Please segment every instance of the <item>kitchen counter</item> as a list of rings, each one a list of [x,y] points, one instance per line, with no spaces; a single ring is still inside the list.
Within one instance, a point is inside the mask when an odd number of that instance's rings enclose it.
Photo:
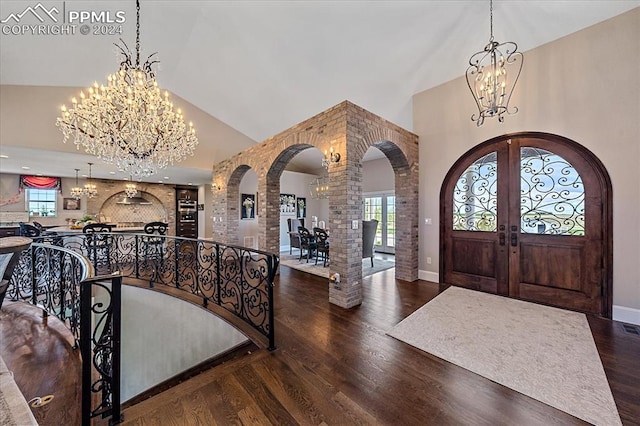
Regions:
[[[47,231],[62,233],[81,233],[83,232],[82,228],[74,229],[69,226],[60,226],[56,227],[47,229]],[[111,232],[134,233],[144,233],[144,227],[114,227]]]

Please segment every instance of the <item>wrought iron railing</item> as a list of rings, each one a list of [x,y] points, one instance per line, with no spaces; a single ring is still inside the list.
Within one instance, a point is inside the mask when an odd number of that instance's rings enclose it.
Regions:
[[[165,285],[199,296],[204,306],[213,303],[232,313],[268,339],[268,349],[275,349],[273,285],[279,262],[278,256],[266,252],[204,240],[141,234],[114,233],[70,234],[53,234],[35,238],[30,250],[23,252],[6,294],[7,299],[26,301],[42,307],[44,312],[56,316],[69,328],[81,353],[83,361],[82,384],[82,423],[87,426],[95,416],[111,417],[111,424],[120,422],[120,317],[122,276],[149,281],[150,286]]]
[[[239,318],[268,339],[268,349],[275,349],[273,285],[280,258],[272,253],[210,241],[157,235],[122,233],[110,233],[82,234],[57,234],[44,237],[51,244],[66,248],[82,254],[90,259],[97,273],[105,275],[117,272],[122,276],[148,281],[150,286],[165,285],[199,297],[204,307],[214,303]],[[17,298],[8,292],[7,297]],[[16,280],[19,271],[13,273]]]
[[[80,348],[82,359],[82,425],[89,425],[92,418],[99,416],[103,418],[110,417],[112,423],[118,423],[121,417],[120,406],[120,315],[121,299],[120,294],[122,279],[119,275],[103,276],[95,276],[94,268],[87,258],[72,250],[55,245],[39,243],[32,244],[29,250],[24,251],[14,272],[6,297],[31,303],[43,309],[44,316],[53,315],[62,321],[74,336],[75,348]],[[93,301],[98,289],[102,289],[99,300]]]

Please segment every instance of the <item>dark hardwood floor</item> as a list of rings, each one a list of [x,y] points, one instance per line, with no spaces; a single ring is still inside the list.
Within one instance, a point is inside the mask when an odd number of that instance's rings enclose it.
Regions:
[[[42,310],[26,303],[5,301],[0,312],[0,354],[9,370],[13,372],[14,379],[27,401],[35,397],[55,396],[48,404],[32,409],[36,421],[41,425],[80,425],[81,413],[80,407],[81,395],[81,359],[79,351],[73,349],[73,336],[55,316],[42,320]]]
[[[328,285],[324,279],[283,267],[275,288],[276,306],[276,351],[260,350],[218,366],[125,410],[124,423],[130,425],[326,424],[451,425],[573,425],[586,423],[569,415],[389,337],[384,333],[443,290],[437,284],[424,282],[410,283],[395,280],[393,269],[364,279],[364,303],[357,308],[345,310],[328,303]],[[589,322],[624,425],[640,425],[640,336],[626,333],[620,323],[589,317]],[[19,370],[5,354],[21,348],[14,345],[9,350],[2,334],[0,353],[11,370]],[[1,333],[6,333],[7,316],[3,312]],[[50,422],[46,419],[40,424],[75,424],[71,422]],[[67,355],[61,355],[58,365],[66,361]]]

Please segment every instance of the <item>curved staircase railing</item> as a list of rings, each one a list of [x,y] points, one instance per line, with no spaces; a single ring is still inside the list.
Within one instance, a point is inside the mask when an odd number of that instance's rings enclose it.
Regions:
[[[12,277],[11,283],[7,291],[7,297],[31,303],[43,310],[43,316],[53,315],[63,322],[73,335],[75,343],[74,348],[79,348],[82,359],[82,400],[81,415],[83,425],[89,425],[92,418],[99,416],[103,418],[110,417],[112,423],[118,423],[121,417],[120,400],[120,327],[121,288],[122,278],[118,275],[96,276],[94,268],[89,259],[74,251],[56,245],[34,242],[29,249],[23,252]],[[93,295],[99,287],[103,293],[100,302],[94,302]]]
[[[92,359],[91,363],[83,362],[83,388],[93,392],[83,392],[83,424],[88,424],[94,416],[111,417],[111,423],[120,422],[120,288],[123,276],[148,281],[150,287],[167,286],[198,297],[204,307],[215,304],[243,321],[265,338],[269,350],[275,350],[273,286],[280,258],[272,253],[210,241],[158,235],[119,233],[90,234],[60,233],[35,238],[31,248],[23,253],[13,275],[6,295],[6,299],[26,301],[42,307],[44,311],[56,316],[69,328],[81,350],[83,360]],[[92,302],[91,294],[97,289],[108,294],[109,303]],[[95,328],[91,330],[92,317]]]

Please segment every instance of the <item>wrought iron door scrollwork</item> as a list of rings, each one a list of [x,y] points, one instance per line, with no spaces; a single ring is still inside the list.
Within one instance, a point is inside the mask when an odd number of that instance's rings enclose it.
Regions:
[[[568,162],[560,156],[540,148],[521,147],[521,233],[528,233],[562,235],[584,235],[585,229],[585,195],[583,182],[577,170]]]
[[[464,171],[458,179],[453,191],[453,229],[467,231],[482,231],[495,232],[497,225],[496,221],[497,215],[497,158],[496,153],[492,152],[477,160]]]

